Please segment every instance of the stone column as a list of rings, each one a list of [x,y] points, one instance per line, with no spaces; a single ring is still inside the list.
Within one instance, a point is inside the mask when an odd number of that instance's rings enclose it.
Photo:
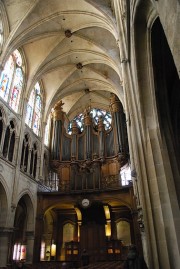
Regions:
[[[28,256],[28,260],[30,261],[32,257],[32,252],[33,254],[33,262],[39,262],[40,260],[41,243],[43,230],[43,225],[44,225],[43,221],[44,213],[43,215],[42,212],[38,214],[36,218],[36,226],[35,235],[34,239],[32,235],[33,234],[29,235],[29,239],[27,241],[28,246],[27,244],[28,249],[29,249],[27,254]],[[34,252],[32,251],[31,253],[30,247],[33,246],[33,239],[34,241]]]
[[[4,144],[5,136],[7,126],[4,125],[6,124],[3,124],[3,128],[1,140],[0,151],[1,154],[3,152],[3,148]]]
[[[34,238],[34,231],[27,231],[26,234],[26,243],[27,241],[26,248],[26,263],[32,264],[33,260],[33,254]]]
[[[10,244],[11,240],[12,232],[14,230],[7,228],[8,229],[4,228],[0,228],[0,268],[3,268],[7,266],[8,262],[9,254],[11,246]]]
[[[15,165],[17,162],[18,152],[19,140],[19,136],[16,135],[15,138],[15,142],[13,156],[13,161],[12,161]]]
[[[28,158],[27,167],[27,171],[26,171],[29,175],[30,173],[30,169],[31,157],[31,153],[33,149],[34,148],[29,148]]]

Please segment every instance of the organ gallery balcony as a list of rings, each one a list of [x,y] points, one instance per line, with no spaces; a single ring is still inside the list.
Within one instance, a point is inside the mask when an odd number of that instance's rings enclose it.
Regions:
[[[51,192],[74,193],[91,192],[109,190],[114,190],[123,188],[128,186],[132,186],[131,173],[129,165],[127,164],[121,168],[117,157],[112,158],[104,160],[96,159],[92,161],[76,162],[77,161],[67,162],[53,161],[53,170],[51,170],[49,174],[48,179],[44,180],[42,179],[39,183],[39,191],[42,192],[47,191]]]

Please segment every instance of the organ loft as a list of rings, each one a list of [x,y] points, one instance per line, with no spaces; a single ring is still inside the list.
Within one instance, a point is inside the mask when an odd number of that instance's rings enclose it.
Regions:
[[[61,99],[54,107],[51,116],[50,127],[50,131],[49,172],[45,180],[51,182],[49,186],[50,192],[42,193],[39,189],[38,198],[38,216],[44,215],[46,225],[51,220],[53,224],[48,228],[45,229],[44,222],[37,222],[36,229],[37,240],[35,241],[41,248],[43,243],[47,252],[51,252],[52,241],[56,248],[56,253],[53,259],[58,260],[79,261],[82,250],[86,249],[90,256],[90,261],[94,262],[108,260],[118,260],[127,254],[127,250],[129,245],[136,242],[140,250],[142,248],[140,240],[139,228],[137,224],[138,215],[130,177],[128,143],[125,117],[121,103],[115,94],[110,95],[109,111],[105,111],[88,107],[81,113],[80,118],[75,117],[67,128],[66,123],[67,119],[63,109],[63,104]],[[47,260],[52,260],[51,255],[43,257]],[[36,259],[39,260],[39,253],[36,253]]]

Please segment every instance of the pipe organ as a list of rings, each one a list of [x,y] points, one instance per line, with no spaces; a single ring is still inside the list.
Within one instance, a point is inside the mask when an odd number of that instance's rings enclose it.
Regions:
[[[112,119],[111,128],[106,131],[103,122],[103,117],[100,115],[97,126],[95,125],[89,108],[84,111],[84,128],[82,133],[75,120],[72,123],[72,131],[71,135],[68,134],[64,126],[65,118],[65,114],[62,109],[63,104],[61,100],[55,105],[52,119],[51,134],[51,159],[50,163],[52,171],[58,175],[59,183],[59,190],[69,190],[73,191],[90,190],[119,186],[120,182],[120,178],[119,174],[121,168],[127,161],[128,151],[125,118],[122,105],[116,95],[112,94],[110,100],[110,108]]]

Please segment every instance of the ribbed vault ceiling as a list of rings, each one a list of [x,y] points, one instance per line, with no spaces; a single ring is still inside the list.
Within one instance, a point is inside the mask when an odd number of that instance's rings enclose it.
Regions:
[[[6,43],[9,55],[15,49],[21,47],[24,53],[26,61],[26,96],[27,98],[36,81],[42,81],[44,92],[45,114],[45,118],[50,110],[59,99],[62,99],[64,104],[63,108],[70,119],[80,112],[88,105],[105,109],[109,109],[109,98],[111,92],[116,93],[123,103],[121,68],[119,54],[119,49],[117,45],[118,37],[115,21],[110,0],[24,0],[5,0],[4,4],[7,11],[10,35]],[[66,30],[70,30],[69,35],[65,35]],[[79,62],[83,66],[76,68]],[[5,58],[6,54],[1,56]]]

